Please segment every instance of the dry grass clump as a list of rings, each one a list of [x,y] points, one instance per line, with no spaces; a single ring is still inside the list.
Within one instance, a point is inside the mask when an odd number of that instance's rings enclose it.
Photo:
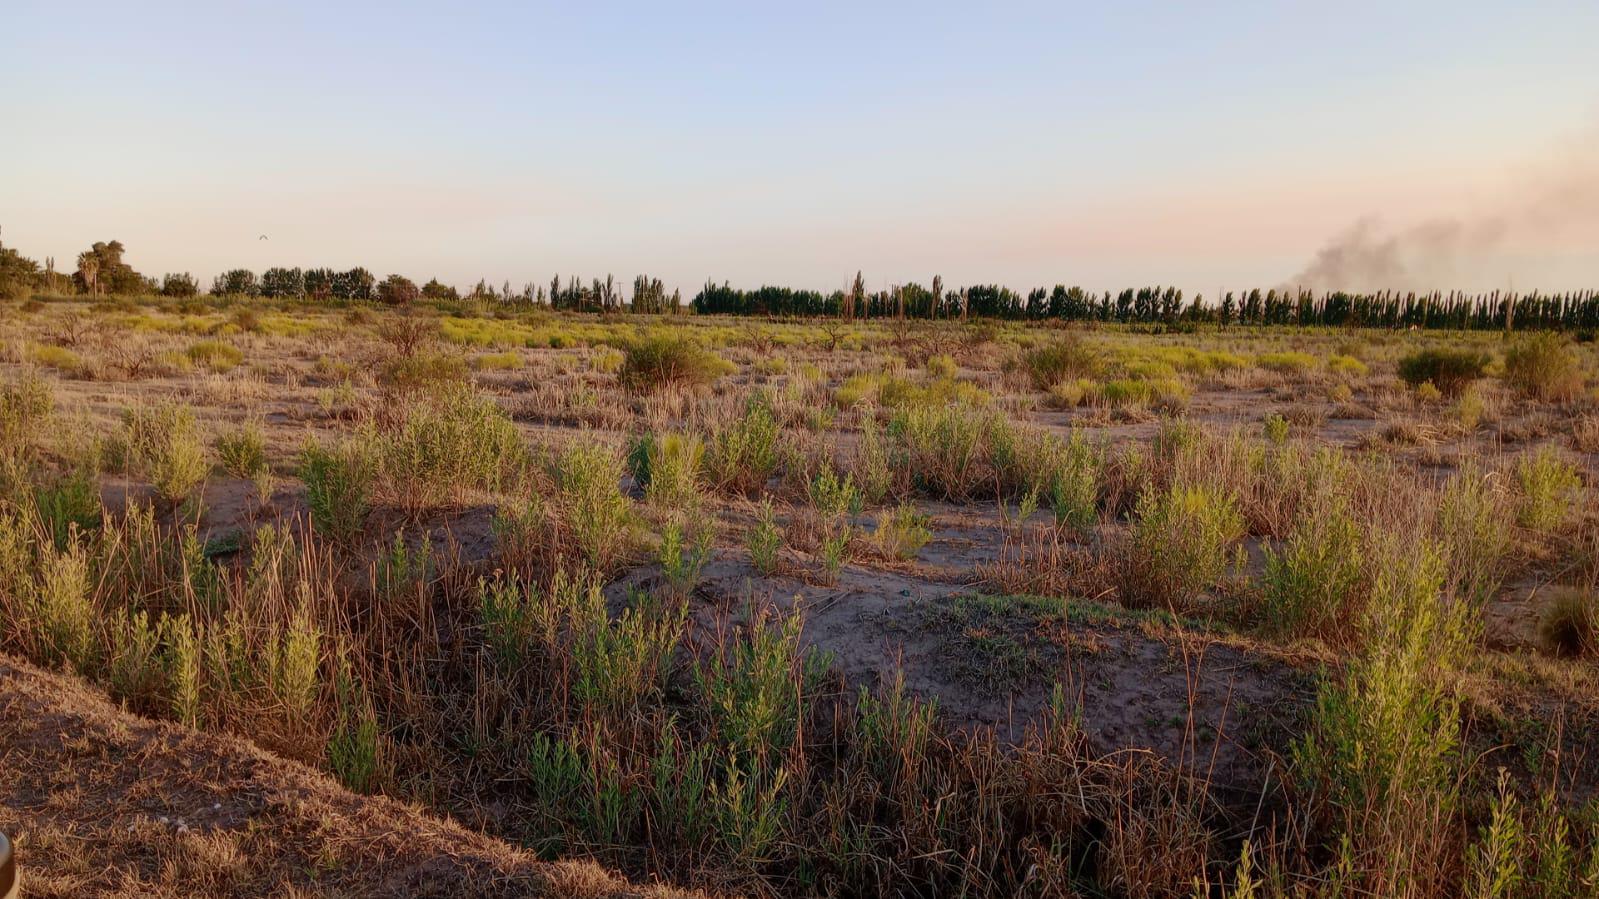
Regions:
[[[194,343],[186,350],[185,355],[189,361],[196,365],[214,372],[225,372],[231,370],[243,361],[244,355],[242,351],[231,344],[216,340],[207,340]]]
[[[1593,591],[1574,587],[1554,587],[1545,601],[1538,622],[1538,634],[1543,647],[1552,654],[1563,656],[1591,656],[1599,654],[1599,601]]]

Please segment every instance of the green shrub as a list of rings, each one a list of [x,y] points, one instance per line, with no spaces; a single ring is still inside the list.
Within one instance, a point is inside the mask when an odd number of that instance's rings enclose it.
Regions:
[[[623,469],[622,460],[607,447],[577,443],[568,447],[558,458],[554,472],[558,490],[557,507],[575,549],[594,569],[607,571],[626,549],[631,515],[627,499],[619,487]]]
[[[1098,501],[1101,460],[1098,453],[1078,434],[1074,434],[1063,454],[1049,472],[1047,494],[1056,526],[1071,529],[1080,534],[1087,534],[1099,520]]]
[[[322,635],[309,601],[303,601],[294,612],[282,633],[269,649],[267,669],[269,684],[275,697],[292,720],[303,720],[310,712],[319,687],[319,672],[321,661]]]
[[[1435,527],[1437,550],[1444,564],[1446,589],[1453,595],[1474,602],[1484,602],[1496,592],[1502,578],[1501,562],[1509,546],[1509,516],[1504,497],[1496,479],[1471,463],[1462,467],[1444,486],[1437,501]]]
[[[26,372],[0,386],[0,453],[19,453],[31,449],[37,437],[44,432],[44,423],[51,415],[54,405],[53,395],[49,384],[31,372]]]
[[[703,460],[710,482],[715,488],[748,494],[764,488],[776,469],[779,457],[779,438],[781,429],[767,396],[757,391],[748,400],[741,416],[713,433]]]
[[[700,474],[705,455],[704,443],[696,435],[669,433],[657,437],[654,433],[644,433],[632,443],[627,459],[628,467],[636,483],[643,488],[647,501],[658,508],[682,510],[697,506],[700,499]]]
[[[914,559],[921,548],[932,539],[931,517],[918,511],[912,503],[902,503],[891,511],[885,509],[878,514],[876,528],[871,538],[883,555],[889,558],[904,560]]]
[[[201,698],[202,652],[199,639],[188,615],[163,617],[161,626],[164,665],[169,685],[172,713],[181,722],[190,726],[199,726],[201,719]]]
[[[472,367],[480,371],[501,371],[522,369],[525,365],[525,360],[521,355],[513,351],[499,353],[478,355],[472,361]]]
[[[187,406],[165,403],[157,405],[136,407],[125,413],[121,445],[128,468],[149,480],[163,499],[175,504],[185,500],[204,481],[208,468],[203,447],[198,434],[193,410]]]
[[[657,558],[665,581],[667,595],[674,599],[687,599],[697,584],[704,565],[710,560],[714,547],[714,532],[711,526],[699,525],[692,527],[692,537],[686,536],[684,526],[674,521],[663,527]]]
[[[1264,590],[1266,629],[1277,633],[1347,640],[1357,634],[1364,614],[1362,560],[1365,549],[1358,524],[1341,504],[1327,500],[1322,507],[1310,509],[1297,523],[1281,553],[1267,549]]]
[[[1280,445],[1286,442],[1290,429],[1289,422],[1281,414],[1273,413],[1266,416],[1263,423],[1263,432],[1266,440],[1273,444]]]
[[[783,531],[777,523],[771,500],[767,496],[758,508],[756,522],[749,532],[747,546],[752,566],[762,575],[769,575],[776,570],[778,558],[784,539]]]
[[[1456,396],[1474,381],[1482,377],[1490,359],[1485,353],[1460,348],[1429,348],[1415,351],[1402,357],[1397,364],[1399,377],[1408,384],[1418,387],[1429,382],[1445,396]]]
[[[888,434],[918,486],[935,495],[956,501],[970,498],[989,475],[984,465],[986,437],[991,414],[963,404],[939,407],[912,407],[899,410],[888,421]]]
[[[572,598],[560,603],[570,611],[568,626],[572,635],[571,654],[574,671],[572,694],[580,708],[615,716],[635,713],[647,699],[657,699],[663,689],[672,654],[679,641],[685,621],[686,606],[679,604],[677,613],[659,613],[636,604],[627,608],[619,618],[611,618],[598,583],[583,586],[571,585]]]
[[[1185,406],[1191,396],[1191,389],[1183,382],[1175,378],[1159,378],[1154,380],[1120,379],[1106,381],[1097,385],[1090,383],[1082,401],[1089,405],[1113,408],[1143,408],[1152,407],[1170,410],[1178,410]]]
[[[1487,410],[1480,391],[1474,387],[1462,391],[1456,400],[1451,411],[1453,416],[1460,426],[1469,431],[1477,428]]]
[[[1582,393],[1584,378],[1578,358],[1561,335],[1546,332],[1523,338],[1505,352],[1504,380],[1526,397],[1549,402],[1564,402],[1575,398]]]
[[[1459,700],[1449,686],[1449,674],[1461,664],[1473,641],[1467,604],[1442,601],[1443,567],[1438,555],[1425,547],[1385,551],[1373,591],[1367,652],[1349,664],[1342,679],[1329,678],[1320,690],[1307,737],[1294,748],[1293,760],[1301,780],[1332,810],[1334,833],[1343,835],[1342,856],[1331,865],[1341,879],[1336,894],[1404,895],[1404,886],[1439,876],[1452,859],[1437,835],[1453,821],[1461,778]]]
[[[76,534],[87,534],[100,529],[102,508],[98,484],[92,471],[78,468],[46,483],[39,484],[34,491],[34,503],[41,526],[50,535],[52,545],[61,550],[65,550]]]
[[[1232,547],[1245,534],[1244,521],[1232,498],[1209,486],[1174,485],[1167,490],[1146,492],[1139,500],[1124,566],[1124,594],[1127,605],[1139,607],[1163,607],[1175,610],[1187,609],[1202,592],[1216,584],[1228,570]]]
[[[163,686],[165,679],[160,662],[160,622],[152,624],[147,611],[139,611],[115,615],[109,622],[109,643],[107,677],[111,693],[123,702],[139,705],[155,697]]]
[[[692,387],[707,385],[731,370],[732,366],[688,337],[680,334],[655,334],[629,344],[623,349],[624,357],[618,373],[618,380],[624,388],[637,392],[652,392],[669,386]]]
[[[214,444],[220,462],[227,473],[240,479],[255,479],[268,467],[265,439],[259,427],[253,424],[247,424],[240,428],[218,436]]]
[[[69,377],[87,378],[93,375],[93,370],[83,358],[68,348],[54,345],[38,345],[33,348],[30,361],[34,364],[56,370]]]
[[[95,606],[90,558],[86,547],[74,544],[63,551],[46,552],[41,560],[38,582],[29,611],[37,625],[46,659],[66,661],[80,672],[87,672],[95,661],[98,649],[95,626],[99,616]]]
[[[361,534],[371,509],[372,490],[379,464],[366,440],[347,437],[329,449],[311,440],[301,451],[299,474],[306,487],[311,521],[318,531],[332,540],[347,544],[353,543]]]
[[[1363,361],[1350,355],[1333,355],[1328,358],[1327,365],[1329,371],[1336,374],[1357,377],[1363,377],[1369,373],[1369,366]]]
[[[947,354],[928,356],[924,367],[928,377],[935,379],[954,379],[958,373],[958,366],[953,357]]]
[[[712,732],[732,757],[745,759],[758,769],[774,763],[791,747],[798,736],[803,697],[818,686],[830,660],[802,648],[801,623],[798,616],[786,616],[775,624],[763,609],[748,625],[738,629],[729,649],[694,663],[695,686],[704,699]]]
[[[379,771],[380,736],[376,716],[365,696],[365,692],[346,666],[342,666],[336,684],[338,703],[337,725],[329,738],[326,750],[328,767],[338,781],[353,792],[364,793],[371,789]]]
[[[1546,445],[1535,452],[1523,455],[1516,464],[1515,475],[1519,491],[1519,499],[1516,514],[1518,524],[1539,533],[1546,533],[1562,526],[1569,516],[1574,496],[1582,485],[1575,466],[1553,447]]]
[[[1056,525],[1085,533],[1098,521],[1097,501],[1101,460],[1097,451],[1076,431],[1068,441],[1040,428],[1016,425],[1001,416],[990,421],[987,437],[993,467],[1002,492],[1046,499],[1053,511]]]
[[[497,490],[510,481],[527,461],[526,447],[514,423],[492,398],[480,395],[464,384],[442,390],[428,402],[412,404],[396,431],[371,439],[384,494],[411,513],[442,507],[459,500],[463,491],[470,489]]]
[[[403,392],[434,390],[464,382],[468,374],[466,361],[457,354],[441,351],[429,351],[393,357],[384,362],[379,369],[379,381],[394,389]]]
[[[1304,374],[1314,368],[1317,363],[1316,358],[1306,353],[1293,351],[1261,353],[1255,360],[1258,367],[1271,371],[1284,374]]]

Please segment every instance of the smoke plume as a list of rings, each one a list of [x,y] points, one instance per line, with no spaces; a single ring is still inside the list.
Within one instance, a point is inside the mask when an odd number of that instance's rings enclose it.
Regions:
[[[1374,216],[1361,219],[1322,247],[1304,268],[1282,286],[1322,291],[1496,289],[1513,282],[1517,289],[1599,286],[1599,134],[1598,130],[1516,185],[1499,201],[1472,215],[1434,218],[1394,230]],[[1589,282],[1579,285],[1547,282],[1570,281],[1573,272],[1553,273],[1546,260],[1560,254],[1578,259],[1579,276]]]

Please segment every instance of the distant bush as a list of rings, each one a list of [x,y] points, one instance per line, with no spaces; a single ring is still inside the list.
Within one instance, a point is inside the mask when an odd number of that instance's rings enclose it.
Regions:
[[[420,352],[415,354],[391,358],[381,366],[379,377],[384,384],[399,391],[424,391],[464,382],[468,375],[466,362],[460,356],[446,352]]]
[[[927,374],[930,378],[951,379],[955,378],[958,372],[958,365],[952,357],[946,354],[929,356],[924,366]]]
[[[650,392],[670,386],[693,387],[709,384],[730,371],[732,366],[688,337],[676,334],[657,334],[628,344],[623,350],[624,358],[617,377],[624,388],[639,392]]]
[[[1568,401],[1581,393],[1584,380],[1578,359],[1561,336],[1550,333],[1541,333],[1520,340],[1506,352],[1504,380],[1525,396],[1548,402]]]
[[[1097,384],[1088,381],[1082,401],[1085,405],[1113,408],[1156,408],[1171,411],[1181,410],[1187,404],[1192,392],[1186,383],[1174,378],[1163,378],[1154,380],[1116,379]]]
[[[1271,371],[1286,374],[1302,374],[1311,370],[1316,364],[1316,358],[1303,352],[1286,351],[1261,354],[1255,361],[1258,367]]]
[[[54,369],[69,377],[88,378],[93,374],[93,367],[76,353],[65,347],[50,345],[40,345],[33,348],[30,361],[38,365]]]
[[[395,274],[389,276],[377,285],[376,292],[378,301],[390,305],[409,305],[420,298],[420,290],[414,282],[400,275]]]
[[[513,350],[500,353],[479,355],[472,360],[472,367],[481,371],[504,370],[514,370],[524,367],[524,358]]]
[[[1369,373],[1369,366],[1363,361],[1350,355],[1333,355],[1327,361],[1328,370],[1336,374],[1355,376],[1363,376]]]
[[[225,372],[237,366],[243,359],[242,351],[228,343],[212,340],[198,342],[190,346],[186,352],[188,359],[197,365],[218,372]]]
[[[1035,389],[1045,392],[1065,380],[1095,377],[1103,365],[1098,353],[1078,339],[1070,338],[1057,341],[1026,351],[1021,358],[1022,367],[1027,373]]]
[[[1429,382],[1445,395],[1456,396],[1469,384],[1482,377],[1489,360],[1486,354],[1465,349],[1447,348],[1430,348],[1416,351],[1401,358],[1397,366],[1399,377],[1414,387]]]

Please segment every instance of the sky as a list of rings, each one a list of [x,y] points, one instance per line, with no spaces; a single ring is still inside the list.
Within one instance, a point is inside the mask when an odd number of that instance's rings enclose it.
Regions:
[[[1081,285],[1091,291],[1161,283],[1203,293],[1316,279],[1324,287],[1371,276],[1343,252],[1401,256],[1404,277],[1442,288],[1599,288],[1599,4],[1454,2],[976,3],[333,3],[52,3],[0,0],[0,240],[63,268],[94,240],[120,239],[138,270],[212,275],[229,267],[356,266],[455,283],[548,283],[551,275],[651,274],[691,294],[707,280],[839,289],[860,269],[873,289],[942,275],[946,284]],[[1313,265],[1330,243],[1336,265]]]

